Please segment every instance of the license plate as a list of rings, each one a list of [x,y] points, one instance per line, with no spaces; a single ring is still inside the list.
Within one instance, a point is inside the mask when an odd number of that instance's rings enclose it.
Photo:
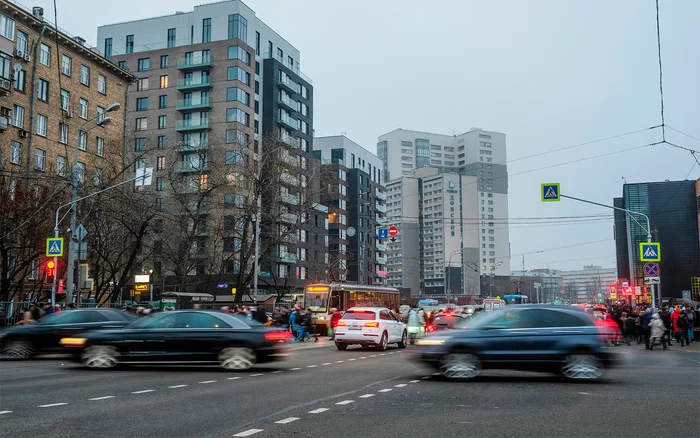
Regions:
[[[359,326],[351,326],[350,325],[349,330],[361,330],[361,327]]]

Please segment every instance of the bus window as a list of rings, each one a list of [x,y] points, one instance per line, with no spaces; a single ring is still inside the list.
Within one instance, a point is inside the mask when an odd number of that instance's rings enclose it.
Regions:
[[[342,309],[341,300],[341,296],[340,291],[335,290],[331,292],[330,303],[330,308],[333,308]]]
[[[327,302],[328,304],[328,292],[307,292],[305,298],[305,305],[309,311],[314,312],[319,312],[323,313],[328,311]]]

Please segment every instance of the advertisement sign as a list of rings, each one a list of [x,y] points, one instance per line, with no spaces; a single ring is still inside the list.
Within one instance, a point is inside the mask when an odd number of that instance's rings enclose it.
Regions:
[[[162,299],[161,300],[160,311],[163,312],[171,311],[176,310],[176,305],[177,299],[175,298],[164,298]]]

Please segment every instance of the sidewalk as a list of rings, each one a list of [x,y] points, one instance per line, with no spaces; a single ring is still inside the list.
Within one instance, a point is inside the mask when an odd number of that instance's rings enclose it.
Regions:
[[[293,349],[298,350],[316,348],[329,347],[335,345],[334,341],[330,340],[327,336],[320,336],[318,342],[314,342],[313,338],[309,341],[301,342],[285,341],[286,346]]]

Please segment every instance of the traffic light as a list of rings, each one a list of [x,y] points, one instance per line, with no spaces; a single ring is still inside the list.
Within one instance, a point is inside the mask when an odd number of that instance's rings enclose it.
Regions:
[[[55,281],[56,265],[54,261],[49,259],[46,263],[46,282],[50,284],[51,284]]]

